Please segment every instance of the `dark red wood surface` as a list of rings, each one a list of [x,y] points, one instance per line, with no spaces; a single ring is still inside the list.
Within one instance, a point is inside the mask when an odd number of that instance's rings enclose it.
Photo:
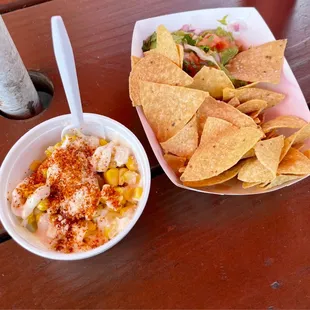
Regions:
[[[153,180],[150,198],[145,210],[135,227],[122,242],[104,254],[83,261],[69,262],[58,262],[41,258],[29,253],[12,241],[6,241],[0,245],[0,299],[2,308],[103,308],[158,309],[165,308],[194,309],[203,308],[232,309],[267,309],[271,307],[275,309],[309,309],[310,284],[309,225],[310,209],[308,205],[310,180],[304,181],[297,185],[269,194],[246,197],[227,197],[194,193],[173,187],[168,179],[163,175]]]
[[[0,0],[0,14],[1,14],[25,8],[31,6],[40,4],[44,2],[50,1],[52,0]]]
[[[254,308],[264,309],[293,308],[304,309],[310,307],[310,233],[309,216],[310,180],[306,180],[291,187],[270,194],[242,197],[227,197],[198,194],[176,188],[164,175],[153,177],[150,198],[142,217],[127,237],[118,245],[106,253],[87,260],[75,262],[57,262],[37,257],[18,246],[12,239],[0,244],[0,307],[5,308],[219,308]],[[145,1],[75,0],[55,0],[3,15],[27,68],[39,70],[50,77],[55,87],[55,97],[50,107],[46,112],[32,120],[24,121],[14,121],[0,118],[0,132],[4,134],[0,144],[0,163],[10,148],[21,135],[36,124],[54,116],[68,112],[52,50],[50,32],[50,16],[63,15],[75,52],[81,90],[85,111],[104,114],[120,121],[134,131],[145,146],[153,166],[157,166],[135,111],[130,105],[128,94],[128,76],[130,68],[130,50],[132,30],[136,20],[159,15],[188,10],[222,6],[256,6],[277,38],[289,38],[286,56],[309,103],[310,97],[309,83],[310,1],[269,0],[253,1],[230,0],[226,1],[150,0]]]

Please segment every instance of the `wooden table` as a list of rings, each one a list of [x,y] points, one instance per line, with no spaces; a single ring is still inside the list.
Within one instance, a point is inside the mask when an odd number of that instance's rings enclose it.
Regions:
[[[2,231],[0,249],[0,308],[240,308],[258,308],[267,309],[290,308],[310,308],[310,236],[309,179],[290,187],[274,193],[244,197],[226,197],[198,194],[176,188],[158,168],[135,111],[130,105],[128,94],[128,76],[130,68],[130,50],[132,30],[136,20],[158,15],[188,10],[225,6],[256,6],[267,22],[277,38],[289,38],[286,56],[299,82],[307,101],[310,102],[309,50],[310,46],[310,4],[308,0],[292,1],[269,0],[253,1],[228,0],[224,1],[153,0],[138,1],[86,0],[55,0],[35,5],[35,1],[29,1],[31,7],[15,6],[15,11],[2,15],[27,67],[44,73],[54,82],[55,94],[51,106],[46,112],[29,121],[14,121],[0,118],[0,164],[10,148],[22,134],[40,122],[68,111],[51,46],[50,17],[59,14],[64,18],[75,52],[82,96],[85,111],[103,114],[118,120],[134,131],[146,148],[151,162],[153,175],[150,198],[143,215],[128,236],[119,244],[104,254],[84,261],[68,262],[57,262],[35,256],[21,248]],[[0,6],[2,12],[12,10]],[[10,1],[0,1],[3,6]]]

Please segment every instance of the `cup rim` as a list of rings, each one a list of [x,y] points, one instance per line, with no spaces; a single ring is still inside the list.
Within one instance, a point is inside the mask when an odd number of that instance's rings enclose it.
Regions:
[[[144,180],[143,195],[140,201],[133,217],[128,225],[116,236],[104,244],[96,248],[84,252],[70,253],[67,254],[54,251],[39,249],[35,246],[31,244],[17,232],[13,228],[9,218],[6,218],[4,206],[1,205],[7,198],[5,193],[0,199],[0,219],[3,226],[7,232],[20,246],[37,255],[45,258],[57,260],[64,260],[68,261],[84,259],[92,257],[106,251],[122,240],[129,232],[137,222],[143,211],[147,202],[150,190],[151,181],[150,166],[147,155],[141,143],[132,131],[122,124],[117,121],[102,115],[91,113],[83,113],[85,119],[100,118],[115,125],[129,134],[135,142],[135,148],[138,147],[138,151],[141,163],[145,167],[143,176]],[[71,114],[66,114],[64,115],[58,116],[45,121],[32,128],[21,137],[17,141],[12,147],[4,159],[0,168],[0,192],[4,186],[3,183],[6,183],[4,173],[9,173],[12,168],[9,163],[12,156],[14,156],[16,149],[28,138],[48,124],[51,124],[51,128],[62,121],[69,121]],[[124,140],[130,142],[124,136]],[[114,130],[118,133],[118,129]]]

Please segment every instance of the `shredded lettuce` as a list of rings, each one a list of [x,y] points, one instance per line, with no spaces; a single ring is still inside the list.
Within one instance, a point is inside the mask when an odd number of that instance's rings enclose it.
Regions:
[[[233,47],[223,50],[220,54],[221,62],[224,66],[225,65],[234,57],[238,54],[238,50],[239,51],[237,47]]]
[[[222,27],[217,27],[215,31],[215,34],[219,36],[220,37],[225,37],[229,38],[230,41],[233,41],[234,39],[232,33],[223,29]]]
[[[183,38],[183,42],[188,44],[194,46],[196,45],[196,41],[188,34],[185,34]]]
[[[185,31],[179,30],[171,33],[174,40],[176,44],[181,44],[183,41],[184,36],[187,34]]]
[[[179,35],[172,33],[173,40],[174,40],[176,44],[179,44],[183,42],[183,38],[184,36]]]
[[[197,44],[198,40],[193,39],[190,33],[180,30],[172,33],[172,36],[176,44],[180,44],[183,43],[188,44],[194,46]]]
[[[206,61],[210,61],[211,62],[218,67],[218,64],[214,57],[213,52],[211,53],[205,53],[203,50],[196,46],[192,46],[188,44],[184,44],[184,49],[186,50],[190,50],[196,53],[200,60]]]
[[[180,36],[184,37],[184,35],[188,34],[188,33],[182,30],[179,30],[174,32],[173,31],[172,35]]]
[[[217,21],[223,25],[225,25],[226,27],[227,23],[227,19],[228,15],[225,15],[222,19],[218,20]]]
[[[225,73],[229,78],[234,85],[236,89],[237,88],[244,86],[248,84],[246,81],[239,80],[234,78],[226,68],[223,64],[220,63],[218,64],[221,70],[225,72]]]
[[[156,30],[149,38],[143,41],[143,44],[142,48],[143,52],[149,51],[150,50],[156,48],[157,42],[157,35]]]
[[[203,51],[207,53],[210,49],[209,46],[198,46],[199,48],[203,50]]]

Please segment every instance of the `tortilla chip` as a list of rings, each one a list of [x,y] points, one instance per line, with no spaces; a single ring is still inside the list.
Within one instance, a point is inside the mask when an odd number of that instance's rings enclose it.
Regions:
[[[299,130],[292,135],[285,139],[284,144],[284,146],[282,150],[280,161],[284,158],[291,146],[295,146],[296,144],[300,144],[304,142],[306,139],[310,138],[310,123],[308,123],[308,124],[304,126]]]
[[[258,182],[243,182],[242,185],[243,188],[245,189],[253,187],[258,185],[262,183]]]
[[[280,136],[278,137],[266,140],[260,141],[257,143],[254,149],[255,150],[255,154],[260,163],[272,173],[274,177],[276,177],[278,166],[279,165],[281,152],[284,144],[284,136]]]
[[[161,144],[162,147],[166,153],[171,153],[178,156],[183,157],[190,158],[193,154],[198,146],[198,128],[196,115],[188,122],[177,134]]]
[[[239,102],[238,98],[234,97],[233,98],[229,100],[227,104],[228,104],[236,108],[237,107],[240,105],[240,100]]]
[[[257,158],[249,158],[251,159],[247,159],[245,163],[238,173],[238,179],[241,181],[251,183],[260,183],[269,182],[275,178],[275,176],[263,165],[261,163]]]
[[[289,137],[286,139],[293,141],[293,145],[302,143],[306,140],[310,138],[310,123],[308,123],[299,130]]]
[[[256,128],[257,126],[253,119],[232,106],[222,102],[216,100],[210,96],[208,96],[197,112],[199,127],[199,133],[201,133],[207,118],[212,117],[219,118],[227,121],[238,127],[251,127]]]
[[[310,150],[305,150],[303,153],[304,155],[310,159]]]
[[[265,139],[268,139],[273,138],[278,136],[278,134],[276,130],[272,130],[264,135],[266,136]]]
[[[180,176],[179,168],[180,170],[184,165],[186,161],[186,158],[182,157],[175,156],[170,154],[164,154],[164,158],[169,166],[170,166],[176,175]]]
[[[134,67],[130,74],[129,81],[129,87],[130,97],[134,105],[140,105],[139,90],[139,84],[140,80],[177,86],[186,86],[192,83],[193,79],[179,67],[172,62],[167,58],[157,53],[150,53],[145,57],[139,60]]]
[[[234,78],[245,81],[256,82],[266,82],[274,84],[279,84],[283,65],[284,57],[284,51],[286,46],[287,40],[277,40],[255,47],[250,48],[236,55],[229,63],[226,67]]]
[[[244,86],[238,88],[238,89],[249,88],[256,86],[259,82],[252,82],[254,83],[250,83]]]
[[[224,71],[209,67],[205,66],[200,69],[200,71],[193,77],[193,83],[188,87],[198,89],[209,92],[211,96],[217,99],[222,98],[223,93],[223,89],[228,87],[233,89],[234,87],[231,81]]]
[[[300,178],[300,176],[292,175],[278,175],[277,177],[266,186],[263,188],[268,189],[270,189],[274,187],[279,186],[287,182]]]
[[[183,68],[184,53],[184,49],[182,45],[178,44],[177,45],[178,52],[179,58],[179,67],[182,68]]]
[[[184,167],[179,168],[179,170],[178,170],[181,175],[185,170],[186,168],[186,166],[182,166]]]
[[[230,170],[225,171],[219,175],[208,179],[199,181],[186,182],[182,183],[186,186],[193,187],[201,188],[199,187],[211,186],[223,183],[233,178],[237,175],[243,164],[243,162],[239,162],[238,164],[229,169]]]
[[[272,130],[280,128],[294,128],[298,129],[301,128],[307,124],[307,122],[302,119],[298,117],[289,115],[284,115],[286,116],[280,116],[267,122],[263,124],[262,123],[262,128],[265,133],[269,132]]]
[[[302,150],[305,146],[305,144],[303,143],[296,143],[298,144],[294,144],[294,148],[295,148],[303,152],[303,150]]]
[[[257,121],[254,120],[257,119],[259,115],[262,111],[263,110],[258,110],[258,111],[247,114],[255,121],[256,124],[257,122],[260,123],[261,122],[260,119]]]
[[[159,53],[166,57],[172,61],[176,64],[179,65],[179,54],[177,46],[175,43],[171,34],[164,25],[159,25],[161,26],[158,26],[156,31],[157,35],[157,41],[156,47],[154,50]]]
[[[253,118],[253,120],[254,120],[256,124],[260,124],[261,122],[259,118],[257,117]]]
[[[251,149],[246,153],[242,156],[242,159],[250,158],[255,156],[255,151],[253,147],[252,149]]]
[[[236,126],[230,125],[232,126],[227,125],[227,128],[219,130],[217,134],[202,134],[202,140],[198,148],[191,158],[181,178],[183,182],[204,180],[216,176],[229,169],[239,162],[243,155],[255,145],[262,138],[262,132],[256,128],[248,127],[237,128]],[[204,130],[210,133],[217,131],[216,124],[218,122],[223,123],[223,120],[219,120],[215,118],[208,118],[205,125]]]
[[[263,123],[265,122],[265,113],[261,113],[257,116],[260,120],[262,124]]]
[[[278,174],[304,175],[309,174],[310,174],[310,159],[302,153],[296,149],[292,147],[291,147],[279,165],[278,170]]]
[[[139,62],[141,58],[135,56],[131,56],[131,69],[135,68],[134,67],[138,62],[138,60]]]
[[[263,100],[267,102],[267,108],[270,108],[280,103],[285,97],[285,95],[280,93],[273,92],[269,90],[257,88],[241,88],[237,89],[225,88],[223,91],[223,101],[227,101],[234,97],[237,97],[241,103],[254,99],[258,99]]]
[[[267,107],[267,102],[263,100],[256,99],[252,99],[241,104],[237,107],[238,110],[244,113],[250,113],[260,111],[260,112]]]
[[[284,141],[284,145],[282,149],[282,152],[280,158],[280,162],[281,162],[288,152],[291,147],[293,143],[293,141],[288,139],[287,137]]]
[[[187,88],[155,83],[143,81],[140,81],[140,98],[144,113],[159,142],[163,142],[166,141],[178,133],[188,122],[191,119],[207,96],[209,96],[207,92]]]
[[[230,123],[224,120],[218,118],[210,117],[208,119],[208,126],[204,126],[204,128],[201,137],[199,146],[201,146],[206,143],[210,141],[216,140],[220,137],[226,134],[225,133],[225,132],[236,127]]]

